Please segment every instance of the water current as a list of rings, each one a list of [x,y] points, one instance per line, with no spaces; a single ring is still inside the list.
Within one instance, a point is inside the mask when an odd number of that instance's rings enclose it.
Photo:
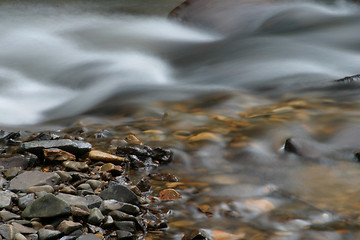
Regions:
[[[233,239],[241,239],[243,235],[248,239],[360,239],[359,225],[360,211],[360,168],[354,153],[360,151],[359,86],[357,82],[336,82],[335,80],[360,73],[360,4],[343,1],[253,1],[219,1],[209,7],[190,6],[186,22],[167,18],[167,13],[182,1],[130,1],[120,0],[101,3],[81,1],[55,1],[51,4],[38,1],[0,1],[0,124],[2,128],[25,129],[68,127],[78,123],[107,127],[114,133],[126,125],[142,139],[173,148],[176,157],[174,163],[159,171],[171,171],[180,178],[179,188],[185,199],[172,205],[170,230],[166,238],[179,239],[183,230],[197,227],[237,234]],[[284,152],[284,143],[290,137],[297,148],[294,154]]]

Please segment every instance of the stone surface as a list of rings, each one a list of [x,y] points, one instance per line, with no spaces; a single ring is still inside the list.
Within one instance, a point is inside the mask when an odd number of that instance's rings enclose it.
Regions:
[[[56,230],[52,230],[43,228],[38,231],[39,239],[40,240],[57,239],[62,235],[62,232]]]
[[[59,193],[56,197],[62,200],[71,206],[79,207],[80,208],[84,210],[89,211],[88,207],[88,203],[85,197],[78,196],[69,194],[61,193]]]
[[[80,236],[77,238],[75,239],[78,240],[100,240],[102,239],[98,237],[94,234],[90,233],[91,234],[84,234]]]
[[[92,210],[91,208],[90,214],[88,218],[88,222],[91,224],[98,225],[103,221],[105,217],[104,216],[98,208],[93,208]]]
[[[136,227],[135,222],[131,221],[115,221],[114,224],[117,229],[130,232],[133,233],[137,232],[136,231]]]
[[[138,215],[140,212],[140,208],[135,205],[134,205],[127,203],[119,202],[113,199],[109,199],[111,200],[104,200],[100,207],[100,211],[101,209],[102,213],[107,214],[112,211],[114,210],[118,210],[125,213],[132,215]]]
[[[117,229],[116,234],[117,239],[122,240],[134,240],[135,238],[134,234],[130,232],[122,230],[118,230]]]
[[[11,179],[18,175],[23,169],[22,167],[13,167],[9,168],[6,172],[5,170],[4,175],[6,178],[7,179]]]
[[[89,166],[84,162],[68,161],[64,161],[62,165],[67,169],[74,171],[78,171],[83,172],[89,170]]]
[[[5,208],[9,208],[11,206],[12,200],[12,196],[11,192],[10,192],[6,190],[7,191],[0,191],[0,209]]]
[[[16,222],[12,222],[11,224],[17,232],[24,234],[30,234],[38,232],[33,228],[28,227],[23,225]]]
[[[58,198],[51,194],[46,194],[46,195],[42,197],[37,199],[28,205],[24,210],[22,214],[23,218],[46,218],[62,216],[70,215],[71,214],[70,209],[70,205]]]
[[[27,205],[31,203],[31,202],[35,200],[35,194],[33,193],[29,193],[31,194],[27,194],[24,196],[20,197],[18,201],[18,205],[22,210],[26,208]]]
[[[13,239],[18,240],[28,240],[24,235],[20,233],[16,233],[15,236],[15,238]]]
[[[112,163],[116,164],[120,164],[124,162],[129,161],[125,158],[121,157],[103,152],[97,150],[93,150],[89,152],[89,158],[93,161],[98,161]]]
[[[64,171],[56,171],[55,173],[59,175],[61,182],[65,182],[64,183],[71,181],[69,180],[72,180],[72,178],[70,174]]]
[[[94,180],[90,179],[92,180],[87,180],[86,183],[90,185],[93,190],[97,189],[98,188],[102,188],[104,187],[104,183],[102,181],[96,180]]]
[[[140,202],[137,196],[130,190],[126,187],[119,184],[113,184],[99,194],[100,197],[105,200],[112,199],[114,199],[120,202],[124,202],[136,205],[138,205],[141,203]]]
[[[0,166],[2,166],[5,168],[3,169],[8,169],[12,167],[22,167],[20,168],[25,169],[29,166],[30,162],[29,159],[22,155],[17,155],[7,158],[0,158]]]
[[[82,226],[82,224],[77,222],[69,221],[65,220],[61,222],[57,228],[57,229],[66,235],[67,235],[76,230],[81,228]]]
[[[17,219],[21,218],[20,216],[11,212],[5,210],[1,210],[0,213],[0,219],[4,221],[8,221],[12,219]]]
[[[43,149],[44,158],[47,160],[52,161],[72,161],[76,160],[76,156],[75,155],[60,149],[56,148],[51,148],[49,149]]]
[[[86,197],[85,195],[86,202],[89,209],[95,208],[95,207],[99,208],[103,200],[102,199],[102,198],[96,195],[87,195]]]
[[[79,207],[73,206],[71,206],[70,209],[71,213],[73,216],[82,217],[88,216],[90,214],[90,210],[86,210]]]
[[[176,190],[172,189],[166,189],[162,190],[159,194],[159,197],[161,200],[168,201],[181,199],[182,197]]]
[[[61,149],[68,152],[77,155],[75,156],[80,156],[90,151],[92,147],[93,146],[89,143],[81,141],[77,141],[68,139],[61,139],[57,140],[52,140],[36,141],[26,142],[21,145],[22,149],[26,151],[34,154],[38,156],[43,157],[43,149],[56,148]]]
[[[33,186],[28,188],[27,191],[29,193],[44,192],[50,193],[54,192],[54,188],[52,186],[48,185],[44,185],[42,186]]]
[[[11,240],[15,238],[16,231],[15,230],[12,225],[6,224],[2,224],[4,225],[0,225],[0,236],[4,237],[3,238],[7,240]]]
[[[50,172],[31,171],[27,171],[23,173],[22,173],[14,178],[10,181],[8,189],[12,191],[17,191],[26,192],[29,187],[35,186],[48,185],[52,186],[59,183],[60,178],[58,174]]]

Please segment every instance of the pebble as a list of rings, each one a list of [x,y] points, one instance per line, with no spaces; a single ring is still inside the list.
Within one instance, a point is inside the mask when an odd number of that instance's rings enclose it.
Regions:
[[[36,141],[24,142],[21,146],[21,148],[25,151],[32,153],[40,157],[44,156],[43,155],[43,149],[56,148],[64,150],[77,156],[80,156],[90,151],[92,147],[92,145],[91,144],[86,142],[67,139],[60,139],[56,140],[50,140]]]
[[[51,194],[47,194],[44,196],[39,198],[32,202],[26,207],[22,213],[23,218],[46,218],[62,216],[70,215],[71,214],[70,209],[70,205],[58,198]]]
[[[208,141],[214,141],[216,142],[221,141],[221,138],[215,134],[210,132],[203,132],[196,135],[189,137],[188,140],[190,142]]]
[[[12,222],[11,224],[17,232],[24,234],[30,234],[38,232],[33,228],[27,227],[15,222]]]
[[[27,240],[27,239],[24,235],[20,233],[16,233],[15,236],[15,238],[13,239],[18,240]]]
[[[49,149],[43,149],[43,154],[45,159],[51,161],[72,161],[76,160],[76,156],[75,155],[60,149],[56,148],[51,148]]]
[[[4,191],[0,190],[0,209],[7,208],[7,209],[11,206],[12,200],[12,194],[11,192],[6,190],[7,191]]]
[[[85,195],[86,203],[89,209],[95,208],[95,207],[99,208],[103,200],[102,199],[102,198],[96,195],[87,195],[86,197]]]
[[[102,239],[98,237],[94,234],[90,233],[91,234],[84,234],[80,236],[77,238],[75,239],[78,240],[100,240]]]
[[[27,159],[24,155],[17,155],[7,158],[0,158],[0,166],[3,166],[5,170],[13,167],[22,167],[20,168],[25,169],[29,166],[30,162],[28,157]]]
[[[59,175],[55,173],[50,172],[30,171],[26,171],[17,176],[10,181],[8,189],[15,192],[21,191],[22,192],[26,192],[29,187],[35,186],[48,185],[53,186],[59,183],[60,179]]]
[[[90,210],[85,210],[79,207],[71,206],[70,209],[72,216],[80,217],[84,217],[89,215],[90,214]]]
[[[88,203],[86,198],[81,196],[78,196],[64,193],[60,193],[55,196],[59,199],[60,199],[66,203],[71,206],[78,207],[86,211],[89,211],[88,207]]]
[[[131,221],[114,221],[114,224],[117,229],[125,231],[132,233],[135,233],[136,231],[136,227],[135,222]]]
[[[122,240],[131,240],[135,239],[135,237],[133,233],[126,231],[122,230],[118,230],[117,229],[116,234],[117,239]]]
[[[58,225],[57,229],[66,235],[67,235],[76,230],[81,228],[83,224],[75,222],[66,220],[64,220]]]
[[[25,209],[27,205],[28,205],[33,201],[35,200],[35,194],[33,193],[29,193],[31,194],[26,194],[26,195],[19,198],[18,200],[18,204],[19,208],[23,210],[24,209]]]
[[[171,189],[164,189],[166,190],[162,190],[159,194],[159,198],[162,200],[166,201],[177,200],[182,198],[181,194],[176,191],[177,190]]]
[[[97,150],[93,150],[89,152],[89,156],[90,160],[95,161],[107,162],[108,163],[121,164],[128,161],[126,158],[121,157],[103,152]]]
[[[2,224],[4,225],[0,225],[0,235],[7,240],[11,240],[15,238],[15,235],[16,233],[13,226],[8,224]]]
[[[19,174],[23,169],[22,167],[12,167],[10,168],[4,172],[4,175],[8,180],[13,178]]]
[[[4,221],[8,221],[14,219],[18,219],[22,218],[18,215],[11,212],[5,210],[1,210],[0,213],[0,219],[2,219]]]
[[[57,239],[62,235],[62,232],[61,232],[57,230],[52,230],[43,228],[38,231],[39,240]]]
[[[69,170],[76,171],[84,172],[88,170],[89,170],[89,166],[84,162],[68,161],[64,161],[62,165],[67,169]]]
[[[100,225],[102,221],[103,221],[105,217],[104,216],[100,210],[101,209],[96,208],[92,208],[94,209],[91,209],[90,214],[88,217],[88,222],[95,225]]]
[[[44,185],[42,186],[33,186],[28,188],[27,191],[29,193],[44,192],[50,193],[54,192],[54,188],[52,186],[48,185]]]
[[[124,202],[136,205],[138,205],[141,203],[140,202],[137,196],[130,190],[126,187],[119,184],[113,184],[99,194],[100,197],[105,200],[112,199],[114,199],[120,202]]]

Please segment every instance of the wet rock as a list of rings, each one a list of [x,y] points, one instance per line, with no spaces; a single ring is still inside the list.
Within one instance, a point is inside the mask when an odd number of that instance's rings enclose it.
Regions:
[[[117,229],[116,234],[117,239],[122,240],[133,240],[135,239],[135,235],[133,233],[126,231],[122,230],[118,230]]]
[[[28,193],[45,192],[50,193],[54,192],[54,188],[52,186],[48,185],[44,185],[42,186],[37,186],[29,187],[27,190]]]
[[[119,221],[132,221],[136,222],[136,218],[135,217],[131,215],[117,210],[114,210],[108,213],[114,220]]]
[[[81,228],[83,224],[75,222],[71,221],[69,221],[65,220],[61,222],[57,228],[57,229],[66,235],[67,235],[76,230]]]
[[[54,140],[36,141],[26,142],[21,145],[21,148],[25,151],[32,153],[40,157],[43,157],[43,149],[58,148],[73,154],[77,156],[80,156],[90,151],[92,147],[92,145],[91,144],[86,142],[67,139],[60,139],[58,140]]]
[[[182,198],[181,194],[176,191],[177,190],[171,189],[164,189],[166,190],[162,190],[159,194],[159,198],[162,200],[166,201],[177,200]]]
[[[0,209],[7,208],[7,209],[11,207],[12,201],[13,193],[9,192],[11,191],[5,190],[7,191],[0,191]]]
[[[18,219],[22,218],[18,215],[11,212],[5,210],[1,210],[0,213],[0,219],[2,219],[4,221],[8,221],[12,219]]]
[[[65,183],[70,181],[71,179],[72,181],[72,178],[70,174],[64,171],[56,171],[55,173],[59,175],[61,182]]]
[[[113,163],[108,163],[104,164],[101,168],[101,171],[105,172],[109,172],[114,176],[120,176],[123,172],[123,170],[121,166],[112,164]]]
[[[87,195],[89,196],[85,196],[86,202],[87,205],[89,209],[96,208],[94,207],[99,208],[103,200],[102,199],[102,198],[96,195]]]
[[[106,216],[104,217],[106,218],[104,218],[102,227],[107,228],[112,228],[114,224],[114,221],[112,217],[108,215]]]
[[[70,207],[71,214],[72,216],[83,217],[88,216],[90,214],[90,210],[85,210],[81,208],[73,206]]]
[[[132,221],[115,221],[114,224],[117,229],[125,231],[132,233],[135,233],[136,231],[136,226],[134,222]]]
[[[117,148],[116,154],[120,156],[130,158],[132,155],[137,157],[139,160],[144,162],[150,158],[153,162],[156,161],[160,163],[166,163],[172,160],[172,153],[170,150],[166,150],[161,148],[157,148],[153,149],[151,147],[144,145],[132,145],[130,146],[121,146]]]
[[[213,239],[210,233],[209,234],[206,230],[200,229],[195,229],[197,230],[192,230],[186,233],[182,239],[183,240],[213,240]]]
[[[14,227],[15,231],[23,234],[30,234],[38,232],[33,228],[25,226],[15,222],[13,222],[10,224]]]
[[[16,176],[23,170],[22,167],[13,167],[9,168],[6,172],[5,170],[4,176],[6,177],[6,179],[10,180],[8,179],[12,179]]]
[[[203,132],[196,135],[189,137],[188,141],[191,142],[209,141],[213,141],[216,142],[221,141],[221,138],[215,134],[210,132]]]
[[[4,166],[5,169],[8,169],[14,167],[20,167],[23,169],[24,169],[28,168],[31,163],[29,159],[22,155],[17,155],[7,158],[0,158],[0,166]]]
[[[28,240],[24,235],[20,233],[16,233],[15,236],[15,238],[13,239],[18,240]]]
[[[68,161],[64,161],[62,165],[66,168],[73,171],[77,171],[84,172],[89,170],[89,166],[84,162]]]
[[[129,135],[124,138],[124,139],[127,143],[137,145],[142,145],[143,143],[134,135]]]
[[[104,183],[102,181],[94,180],[90,179],[92,180],[87,180],[86,183],[90,185],[93,190],[100,188],[103,188],[104,187]]]
[[[145,178],[142,178],[136,185],[141,192],[146,192],[150,190],[151,186],[151,184],[149,180]]]
[[[15,238],[16,231],[15,230],[13,226],[8,224],[2,224],[4,225],[0,225],[0,236],[4,237],[3,238],[7,240],[11,240]]]
[[[76,189],[72,186],[63,186],[65,187],[61,188],[59,192],[62,193],[76,195],[77,193]]]
[[[62,234],[62,232],[56,230],[52,230],[43,228],[38,231],[39,239],[40,240],[57,239],[59,239]]]
[[[121,157],[103,152],[97,150],[93,150],[89,152],[89,156],[90,160],[95,161],[107,162],[108,163],[121,164],[128,161],[126,158]]]
[[[92,208],[94,209],[91,209],[90,214],[88,218],[88,222],[91,224],[98,225],[100,225],[102,221],[103,221],[105,217],[104,216],[100,210],[101,209],[96,208]]]
[[[152,173],[148,175],[150,176],[149,177],[154,180],[161,181],[173,182],[177,182],[179,181],[177,177],[174,175],[170,173]]]
[[[45,159],[51,161],[72,161],[76,160],[76,156],[75,155],[57,148],[52,148],[48,149],[43,149],[43,154]]]
[[[141,203],[140,202],[137,196],[130,190],[126,187],[119,184],[113,184],[99,194],[100,197],[105,200],[112,199],[114,199],[120,202],[124,202],[129,203],[134,205],[138,205]]]
[[[75,239],[78,240],[100,240],[102,239],[98,237],[94,234],[90,233],[91,234],[84,234],[77,238]]]
[[[137,206],[127,203],[119,202],[113,199],[109,199],[111,200],[104,200],[101,205],[100,208],[101,212],[105,214],[107,214],[112,211],[114,210],[118,210],[125,213],[137,216],[140,212],[139,206],[138,208]]]
[[[48,172],[32,171],[27,171],[23,173],[22,173],[11,180],[8,188],[9,190],[17,192],[17,191],[26,192],[29,187],[36,186],[47,185],[54,186],[54,185],[59,183],[60,177],[55,173]]]
[[[18,203],[19,208],[23,210],[24,209],[25,209],[27,205],[28,205],[33,201],[35,200],[35,194],[33,193],[29,193],[31,194],[26,194],[25,196],[19,197],[18,201],[17,205]]]
[[[46,194],[46,195],[42,197],[37,199],[29,204],[24,210],[22,214],[23,218],[46,218],[62,216],[70,215],[71,214],[70,209],[70,205],[58,198],[51,194]]]
[[[71,206],[78,207],[85,210],[85,211],[89,211],[88,206],[88,202],[86,198],[84,197],[68,194],[62,193],[60,193],[55,196],[59,199],[60,199],[66,203]]]

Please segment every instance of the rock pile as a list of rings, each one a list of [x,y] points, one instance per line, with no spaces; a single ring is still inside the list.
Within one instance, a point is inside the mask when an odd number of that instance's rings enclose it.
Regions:
[[[130,168],[154,167],[170,161],[173,154],[168,150],[146,146],[139,142],[135,144],[129,143],[118,148],[116,154],[112,154],[93,149],[91,144],[84,141],[65,139],[42,133],[29,137],[21,137],[21,133],[7,133],[2,131],[0,135],[0,157],[0,174],[0,239],[15,240],[27,239],[36,240],[59,239],[64,240],[79,239],[83,240],[108,239],[135,239],[149,231],[167,227],[165,216],[160,212],[151,208],[150,204],[161,199],[150,195],[149,191],[151,184],[147,178],[141,179],[137,184],[129,179],[127,173]],[[135,138],[131,136],[126,139]]]

